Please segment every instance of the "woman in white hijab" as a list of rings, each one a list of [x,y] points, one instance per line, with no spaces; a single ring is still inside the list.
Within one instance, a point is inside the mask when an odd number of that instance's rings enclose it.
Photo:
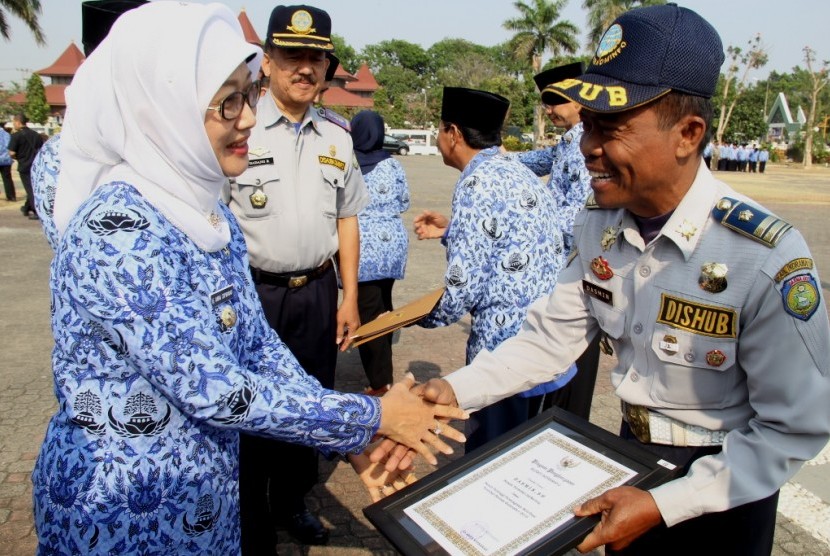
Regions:
[[[53,361],[58,410],[51,421],[33,475],[38,554],[239,554],[238,430],[318,447],[325,452],[360,454],[376,433],[401,441],[435,461],[430,449],[450,450],[433,432],[437,417],[462,417],[461,410],[429,405],[408,391],[412,380],[401,382],[382,399],[330,391],[305,374],[265,321],[250,278],[243,237],[229,211],[217,200],[226,177],[240,174],[247,166],[247,143],[260,87],[250,79],[259,67],[261,51],[245,41],[234,15],[224,6],[155,1],[121,16],[107,38],[81,67],[68,93],[68,109],[61,146],[62,164],[54,214],[60,237],[52,267]],[[405,480],[369,466],[362,475],[376,498],[387,481],[401,487]],[[441,429],[449,438],[464,438],[448,426]],[[360,471],[368,465],[366,456],[354,457]]]

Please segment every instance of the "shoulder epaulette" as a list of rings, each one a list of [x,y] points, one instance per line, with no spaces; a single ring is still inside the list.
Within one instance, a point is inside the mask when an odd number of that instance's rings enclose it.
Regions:
[[[594,193],[590,193],[588,197],[585,204],[585,208],[590,209],[598,209],[600,208],[595,199]]]
[[[327,108],[321,108],[317,111],[320,116],[344,129],[345,131],[350,132],[350,124],[349,120],[334,111]]]
[[[716,204],[712,211],[712,216],[718,220],[721,224],[734,231],[770,247],[776,246],[783,236],[792,228],[790,224],[780,219],[742,201],[727,197],[723,197]]]

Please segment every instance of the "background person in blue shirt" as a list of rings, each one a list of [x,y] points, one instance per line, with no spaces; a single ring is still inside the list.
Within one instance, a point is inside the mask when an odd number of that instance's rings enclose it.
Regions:
[[[408,255],[408,235],[400,215],[408,209],[410,201],[408,185],[402,165],[382,148],[384,139],[384,120],[377,112],[367,110],[359,113],[350,121],[355,154],[370,196],[369,204],[358,214],[360,238],[360,253],[358,273],[358,306],[361,322],[368,323],[381,314],[393,310],[392,291],[395,280],[403,279]],[[358,349],[363,367],[369,382],[368,394],[382,395],[393,382],[392,347],[392,334],[359,345]]]
[[[432,312],[417,324],[429,328],[450,325],[468,313],[473,317],[466,352],[467,363],[482,349],[492,349],[517,332],[531,303],[552,290],[565,260],[555,201],[544,184],[524,165],[499,152],[502,125],[509,106],[507,99],[488,92],[461,88],[445,87],[437,143],[445,164],[462,172],[454,189],[450,219],[429,210],[415,218],[415,231],[419,238],[442,238],[447,250],[446,290]],[[531,415],[532,399],[518,394],[477,412],[468,422],[466,450],[470,451],[527,420]]]
[[[8,147],[10,139],[9,133],[5,130],[0,121],[0,175],[2,178],[6,200],[9,201],[16,201],[16,193],[11,171],[12,159],[9,153]]]

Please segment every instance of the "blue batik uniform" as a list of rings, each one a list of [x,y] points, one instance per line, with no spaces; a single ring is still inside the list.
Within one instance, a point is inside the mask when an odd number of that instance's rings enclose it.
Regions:
[[[47,241],[54,251],[57,250],[58,234],[53,217],[55,197],[60,167],[60,134],[56,134],[45,142],[34,159],[31,172],[35,209],[40,219]]]
[[[583,132],[582,122],[575,125],[563,135],[559,143],[552,147],[513,155],[539,177],[549,175],[548,187],[553,194],[557,207],[557,219],[562,236],[566,255],[571,251],[573,244],[573,226],[576,215],[584,206],[591,191],[590,182],[591,178],[585,166],[584,158],[580,149],[580,142]]]
[[[399,162],[392,158],[387,158],[377,164],[373,170],[363,177],[369,191],[370,202],[358,215],[360,238],[360,257],[358,277],[359,282],[390,278],[398,280],[404,278],[408,249],[408,233],[399,215],[409,209],[410,200],[408,186],[403,168]]]
[[[418,323],[425,327],[447,326],[469,313],[473,319],[466,349],[467,363],[482,349],[491,350],[517,333],[525,317],[529,304],[552,290],[564,261],[561,233],[556,221],[556,208],[553,198],[536,176],[520,163],[498,153],[498,149],[494,147],[480,151],[466,166],[455,187],[449,228],[445,235],[448,265],[444,281],[446,289],[433,311]],[[466,449],[471,450],[529,419],[529,400],[517,395],[475,413],[465,426],[467,437]]]
[[[51,270],[54,347],[53,360],[58,410],[51,420],[33,474],[33,493],[40,554],[239,554],[238,452],[239,430],[339,452],[358,452],[366,446],[379,427],[380,405],[376,398],[327,390],[305,372],[266,322],[250,276],[244,239],[229,209],[220,207],[232,230],[229,246],[211,254],[200,249],[128,184],[117,183],[100,186],[79,209],[59,243]]]
[[[426,328],[452,324],[468,313],[472,315],[472,326],[467,346],[466,357],[469,362],[482,349],[492,349],[517,332],[530,303],[552,290],[564,261],[561,235],[556,224],[556,207],[545,187],[527,168],[503,155],[494,147],[483,150],[472,159],[457,182],[452,202],[450,224],[446,237],[448,267],[445,276],[446,290],[436,307],[420,324]]]

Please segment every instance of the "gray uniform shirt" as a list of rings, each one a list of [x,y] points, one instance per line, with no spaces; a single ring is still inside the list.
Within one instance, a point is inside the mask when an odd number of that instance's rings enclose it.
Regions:
[[[244,173],[230,183],[226,198],[245,235],[251,265],[267,272],[282,273],[315,268],[334,255],[338,249],[337,219],[354,216],[368,204],[369,196],[361,173],[355,162],[351,136],[345,128],[349,125],[343,118],[324,109],[309,108],[298,130],[279,110],[271,94],[267,93],[258,104],[257,121],[249,140],[249,167]]]
[[[612,373],[612,384],[621,400],[644,406],[688,424],[727,431],[723,452],[696,460],[687,475],[650,490],[668,526],[705,513],[721,511],[771,495],[797,471],[802,462],[815,456],[827,444],[830,429],[830,360],[827,356],[830,334],[826,307],[820,299],[820,284],[805,241],[795,229],[787,232],[773,248],[724,226],[712,213],[722,196],[745,199],[719,181],[701,164],[696,180],[657,237],[645,246],[631,215],[626,210],[583,210],[574,229],[577,253],[560,277],[552,296],[534,303],[520,332],[492,352],[482,351],[470,365],[447,377],[464,409],[476,409],[552,378],[551,369],[562,369],[579,355],[600,328],[608,334],[620,361]],[[699,284],[703,264],[715,262],[727,265],[726,289],[718,292],[708,291]],[[592,270],[592,262],[602,256],[614,276]],[[801,286],[815,294],[799,300],[796,289]]]

